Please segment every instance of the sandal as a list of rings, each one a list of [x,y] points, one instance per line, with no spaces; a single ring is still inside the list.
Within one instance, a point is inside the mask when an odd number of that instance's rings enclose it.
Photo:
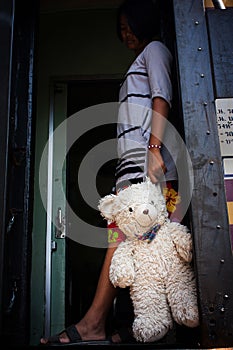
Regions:
[[[73,323],[72,325],[66,328],[58,334],[48,337],[48,341],[44,344],[40,342],[40,345],[45,346],[66,346],[79,345],[77,344],[84,345],[101,345],[112,344],[112,342],[110,339],[100,340],[82,340],[82,339],[77,329]],[[60,341],[60,336],[65,332],[69,339],[69,342],[65,343],[64,343]]]

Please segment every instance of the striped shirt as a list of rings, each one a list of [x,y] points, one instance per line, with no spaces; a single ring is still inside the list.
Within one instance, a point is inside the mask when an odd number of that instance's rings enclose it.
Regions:
[[[149,141],[152,110],[152,101],[154,97],[161,97],[167,101],[170,107],[172,99],[172,86],[170,78],[171,72],[172,57],[170,52],[164,44],[158,41],[153,41],[146,46],[142,52],[138,55],[126,74],[121,84],[119,95],[119,110],[117,130],[118,144],[118,154],[119,160],[116,169],[116,183],[117,187],[121,183],[133,179],[144,178],[147,173],[147,146]],[[174,156],[167,151],[166,147],[162,147],[161,152],[167,169],[166,180],[177,180],[175,165],[173,161]]]

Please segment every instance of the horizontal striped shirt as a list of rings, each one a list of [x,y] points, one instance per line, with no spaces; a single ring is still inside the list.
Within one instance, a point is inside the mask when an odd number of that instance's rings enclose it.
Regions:
[[[141,53],[135,59],[122,81],[119,96],[119,110],[117,130],[118,142],[118,153],[119,161],[116,170],[116,177],[117,185],[124,181],[131,179],[144,178],[147,174],[147,146],[149,141],[150,133],[152,110],[152,100],[156,97],[160,97],[166,100],[171,107],[172,97],[171,70],[172,58],[171,53],[163,43],[158,41],[153,41],[147,45]],[[177,178],[175,165],[173,161],[173,157],[164,146],[161,151],[167,169],[166,180],[174,180]]]

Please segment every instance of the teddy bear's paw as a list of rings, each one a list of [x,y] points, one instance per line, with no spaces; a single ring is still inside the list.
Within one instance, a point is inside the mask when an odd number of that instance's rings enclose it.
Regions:
[[[153,319],[148,316],[139,316],[135,318],[133,325],[133,333],[136,340],[140,342],[153,342],[163,338],[167,333],[172,326],[169,321],[167,324],[166,324],[159,321],[159,319],[156,323],[153,317]]]
[[[197,307],[183,307],[177,314],[174,318],[178,324],[184,325],[191,328],[197,327],[199,324],[199,316]]]
[[[127,244],[123,244],[126,242],[122,242],[116,250],[113,256],[110,266],[109,272],[109,276],[110,280],[115,287],[125,288],[126,287],[131,286],[134,280],[135,276],[134,264],[133,263],[132,257],[129,258],[127,248]]]
[[[112,284],[116,287],[125,288],[132,285],[132,284],[134,280],[134,271],[130,269],[125,269],[117,270],[117,271],[111,268],[110,267],[109,277]]]
[[[133,277],[131,280],[127,279],[123,278],[125,277],[119,277],[119,275],[116,279],[116,277],[110,278],[111,282],[114,286],[115,287],[125,288],[130,286],[132,284],[133,280]]]

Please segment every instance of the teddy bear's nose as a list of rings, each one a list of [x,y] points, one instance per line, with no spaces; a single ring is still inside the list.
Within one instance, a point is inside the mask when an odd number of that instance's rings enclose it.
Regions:
[[[147,215],[149,212],[148,208],[147,210],[146,208],[144,211],[143,209],[143,214]]]

